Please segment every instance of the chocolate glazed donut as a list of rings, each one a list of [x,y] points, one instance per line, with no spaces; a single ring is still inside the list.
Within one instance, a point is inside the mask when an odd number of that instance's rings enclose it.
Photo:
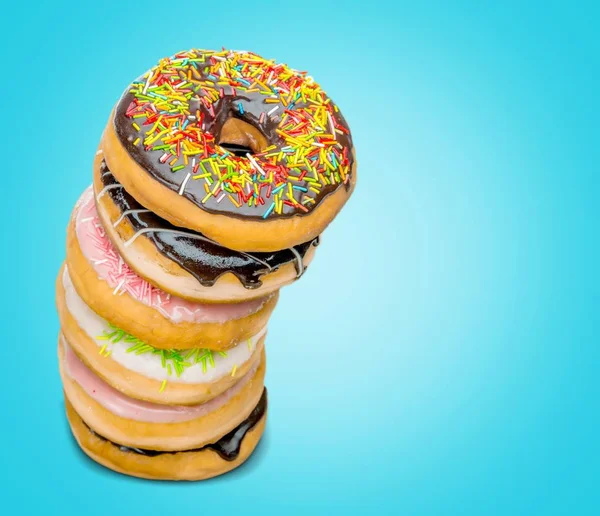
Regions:
[[[193,229],[230,248],[248,251],[273,251],[311,240],[323,230],[346,202],[355,184],[356,168],[352,138],[347,124],[338,108],[317,84],[305,74],[247,52],[219,52],[192,50],[164,60],[133,83],[118,102],[105,132],[102,146],[109,166],[117,178],[140,203],[176,225]]]
[[[150,457],[154,457],[166,454],[181,453],[191,453],[210,448],[217,452],[221,458],[228,461],[232,461],[238,457],[242,442],[245,436],[258,422],[265,415],[267,404],[267,390],[265,388],[257,405],[246,419],[230,432],[222,437],[214,443],[196,449],[179,451],[175,452],[171,451],[160,451],[135,448],[116,444],[97,433],[86,424],[85,425],[93,435],[118,447],[120,451],[133,453]]]
[[[152,242],[160,253],[175,262],[188,272],[202,285],[208,287],[213,286],[220,276],[228,272],[234,273],[246,289],[257,289],[262,285],[261,276],[275,271],[284,264],[293,262],[296,269],[297,279],[305,272],[304,258],[309,248],[319,246],[319,237],[289,249],[267,253],[247,253],[228,249],[198,233],[176,227],[141,206],[119,183],[103,161],[101,165],[101,179],[103,188],[99,194],[108,195],[121,212],[121,217],[126,218],[136,233],[126,245],[142,234]]]

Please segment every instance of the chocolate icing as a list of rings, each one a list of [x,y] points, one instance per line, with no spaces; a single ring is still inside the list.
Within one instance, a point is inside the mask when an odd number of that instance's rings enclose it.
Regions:
[[[216,142],[221,142],[221,131],[228,118],[238,118],[258,129],[266,138],[269,144],[281,149],[287,145],[285,141],[276,131],[279,127],[284,110],[283,106],[274,113],[270,113],[275,104],[266,102],[266,96],[258,92],[237,91],[234,96],[231,87],[224,87],[224,96],[213,103],[214,117],[197,95],[190,100],[190,113],[200,112],[205,124],[204,129],[213,135]],[[127,89],[116,106],[113,120],[115,132],[121,143],[132,158],[157,181],[175,192],[179,192],[182,184],[192,169],[191,160],[184,168],[174,172],[168,162],[162,163],[158,159],[164,154],[164,150],[152,150],[133,143],[139,138],[143,141],[146,133],[153,125],[141,125],[139,132],[132,125],[132,119],[126,115],[128,108],[135,100],[135,95]],[[270,203],[249,206],[243,203],[239,208],[226,201],[219,204],[214,196],[202,202],[206,195],[203,181],[190,179],[186,184],[182,195],[205,211],[241,218],[250,218],[261,221]],[[354,163],[352,138],[347,123],[339,110],[332,115],[340,126],[349,132],[335,135],[339,144],[348,151],[350,171]],[[327,196],[343,186],[348,190],[352,187],[350,181],[343,183],[323,185],[319,194],[314,195],[315,202],[305,206],[309,213]],[[281,214],[271,212],[268,218],[279,217],[301,216],[308,214],[293,206],[284,205]],[[204,64],[198,68],[199,80],[211,82]],[[294,103],[294,109],[301,109],[311,104],[300,99]],[[294,184],[310,189],[311,184],[305,180]],[[297,165],[297,173],[304,169],[304,165]],[[146,82],[145,78],[141,77],[136,82]],[[195,123],[192,116],[190,124]],[[186,76],[182,70],[182,79]],[[238,108],[241,103],[243,111]],[[207,58],[206,64],[211,64]]]
[[[135,232],[144,231],[143,237],[150,240],[161,254],[175,262],[188,272],[204,286],[211,287],[221,275],[231,271],[247,289],[259,288],[262,284],[261,277],[290,262],[294,262],[298,278],[307,269],[302,260],[310,248],[319,244],[319,237],[289,249],[264,253],[252,253],[230,250],[200,234],[183,228],[176,227],[152,212],[143,208],[120,184],[107,167],[106,163],[102,161],[100,173],[105,192],[131,225]]]
[[[123,452],[133,453],[149,457],[154,457],[166,454],[199,452],[208,448],[212,449],[217,452],[222,459],[229,461],[233,461],[238,457],[244,437],[260,420],[264,416],[267,406],[267,392],[265,387],[258,403],[246,420],[245,420],[230,432],[222,437],[217,441],[199,448],[181,451],[159,451],[130,447],[117,444],[97,433],[86,424],[86,426],[92,434],[104,441],[108,442],[117,447]]]

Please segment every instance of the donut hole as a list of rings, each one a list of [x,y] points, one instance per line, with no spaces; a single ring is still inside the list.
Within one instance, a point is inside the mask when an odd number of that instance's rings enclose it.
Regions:
[[[218,144],[229,151],[238,156],[245,156],[249,154],[253,155],[261,152],[269,146],[266,138],[259,129],[249,123],[237,118],[229,118],[222,126],[218,140]]]

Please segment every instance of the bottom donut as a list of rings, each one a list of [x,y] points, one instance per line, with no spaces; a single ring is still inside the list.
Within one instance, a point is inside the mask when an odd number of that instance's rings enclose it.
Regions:
[[[267,393],[265,388],[260,401],[246,420],[216,442],[197,449],[175,452],[163,452],[122,446],[103,437],[86,425],[65,396],[66,413],[73,434],[80,447],[90,458],[108,468],[120,473],[141,478],[163,480],[203,480],[223,474],[241,465],[253,452],[263,434],[266,422],[267,410]]]

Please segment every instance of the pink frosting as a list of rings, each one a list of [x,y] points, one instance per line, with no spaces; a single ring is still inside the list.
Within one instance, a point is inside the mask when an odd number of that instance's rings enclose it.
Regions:
[[[258,362],[231,388],[207,402],[199,405],[189,406],[163,405],[134,399],[129,397],[110,386],[94,373],[84,364],[63,339],[61,339],[65,355],[65,372],[71,378],[92,398],[112,413],[123,418],[137,421],[153,423],[174,423],[183,422],[202,417],[220,408],[243,389],[254,375],[258,367]]]
[[[126,293],[138,301],[158,310],[161,314],[174,322],[190,322],[201,323],[222,322],[242,318],[259,310],[265,302],[264,298],[237,303],[221,304],[208,304],[194,303],[168,294],[139,277],[123,260],[107,236],[100,222],[93,196],[93,191],[91,187],[84,192],[77,205],[75,219],[76,235],[83,254],[101,279],[107,282],[116,295]]]

